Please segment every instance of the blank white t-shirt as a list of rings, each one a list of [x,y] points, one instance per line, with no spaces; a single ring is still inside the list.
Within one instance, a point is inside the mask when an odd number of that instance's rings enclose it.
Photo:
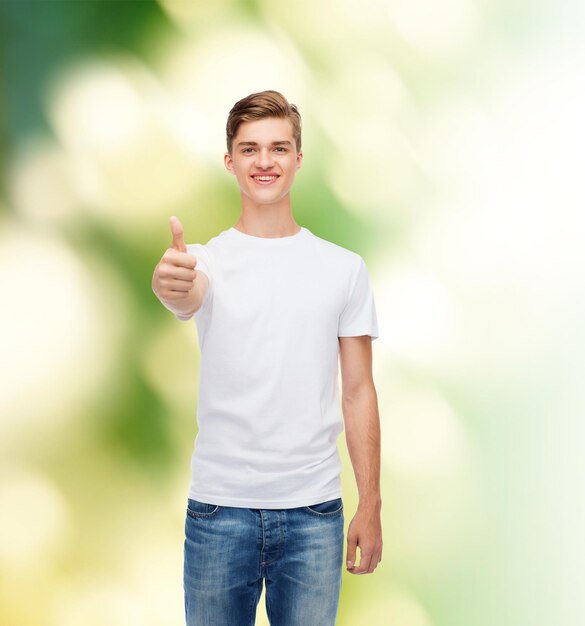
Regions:
[[[290,237],[266,238],[249,235],[231,227],[204,244],[190,244],[187,251],[197,258],[197,270],[206,273],[210,285],[203,304],[195,315],[201,354],[197,414],[198,428],[191,465],[190,498],[217,505],[252,508],[294,508],[341,497],[341,464],[335,440],[344,429],[338,385],[339,336],[370,335],[373,340],[379,336],[374,299],[365,263],[358,254],[320,238],[305,228]]]

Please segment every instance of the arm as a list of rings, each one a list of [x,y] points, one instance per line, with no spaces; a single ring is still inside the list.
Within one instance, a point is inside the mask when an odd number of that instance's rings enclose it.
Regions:
[[[370,335],[356,337],[339,337],[342,384],[342,405],[347,445],[357,484],[359,496],[359,502],[357,511],[349,526],[347,539],[348,545],[347,554],[348,570],[354,574],[372,573],[381,559],[382,547],[380,477],[380,425],[376,392],[372,375],[372,349]],[[359,545],[360,551],[360,567],[355,566],[356,549]]]

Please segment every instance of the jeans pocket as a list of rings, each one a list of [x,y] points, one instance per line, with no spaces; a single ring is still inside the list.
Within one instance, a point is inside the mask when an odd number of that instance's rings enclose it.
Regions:
[[[206,503],[188,498],[187,509],[187,513],[190,517],[195,518],[208,518],[213,516],[217,513],[221,506],[212,504]]]
[[[322,516],[330,516],[339,515],[343,510],[343,505],[342,498],[337,498],[330,500],[304,507],[307,511],[315,515]]]

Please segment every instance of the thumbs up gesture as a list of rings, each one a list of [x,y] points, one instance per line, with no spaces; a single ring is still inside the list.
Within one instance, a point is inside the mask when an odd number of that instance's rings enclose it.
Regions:
[[[200,307],[203,296],[203,291],[200,287],[196,269],[197,261],[195,257],[187,252],[187,247],[185,243],[182,224],[177,217],[173,216],[170,219],[170,228],[172,236],[172,246],[166,250],[160,261],[155,268],[152,281],[152,289],[163,305],[177,315],[189,317]]]
[[[170,219],[170,227],[173,238],[172,245],[172,249],[182,252],[187,252],[187,248],[185,244],[184,239],[183,228],[181,223],[177,217],[173,216]]]

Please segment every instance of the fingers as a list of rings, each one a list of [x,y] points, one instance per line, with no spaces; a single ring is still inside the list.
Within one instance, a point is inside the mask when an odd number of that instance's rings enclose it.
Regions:
[[[197,260],[189,255],[182,255],[188,258],[180,258],[177,260],[169,255],[165,255],[162,262],[159,265],[158,274],[161,279],[174,279],[188,281],[192,281],[196,279],[197,273],[195,269]]]
[[[355,567],[352,572],[354,574],[361,574],[370,573],[374,570],[371,567],[373,559],[373,555],[369,554],[365,554],[360,551],[361,554],[359,566]]]
[[[197,262],[196,257],[186,252],[180,252],[173,248],[169,248],[165,253],[162,260],[166,263],[178,267],[187,268],[192,270],[196,268]]]
[[[197,273],[193,268],[193,264],[190,263],[189,267],[183,267],[169,263],[162,263],[158,269],[158,276],[159,286],[166,291],[188,292],[193,288]]]
[[[172,244],[172,248],[178,251],[183,252],[187,252],[187,248],[184,241],[184,236],[182,224],[176,216],[171,216],[170,221],[170,226],[171,232],[173,236]]]
[[[356,556],[357,542],[357,538],[352,536],[348,534],[347,545],[347,551],[346,564],[348,571],[352,571],[356,566]]]
[[[196,270],[190,268],[180,267],[178,266],[174,268],[173,267],[173,271],[169,273],[168,277],[181,281],[191,282],[195,280],[197,275]],[[161,273],[161,276],[165,277],[165,273]]]
[[[368,552],[360,547],[359,546],[360,556],[359,566],[356,561],[358,542],[354,539],[350,539],[348,536],[348,543],[346,563],[347,569],[350,573],[358,575],[361,574],[368,574],[373,572],[381,560],[381,550]]]
[[[166,279],[161,280],[161,286],[169,291],[189,292],[193,288],[194,284],[194,280],[188,280],[176,279],[170,278],[172,279]]]

